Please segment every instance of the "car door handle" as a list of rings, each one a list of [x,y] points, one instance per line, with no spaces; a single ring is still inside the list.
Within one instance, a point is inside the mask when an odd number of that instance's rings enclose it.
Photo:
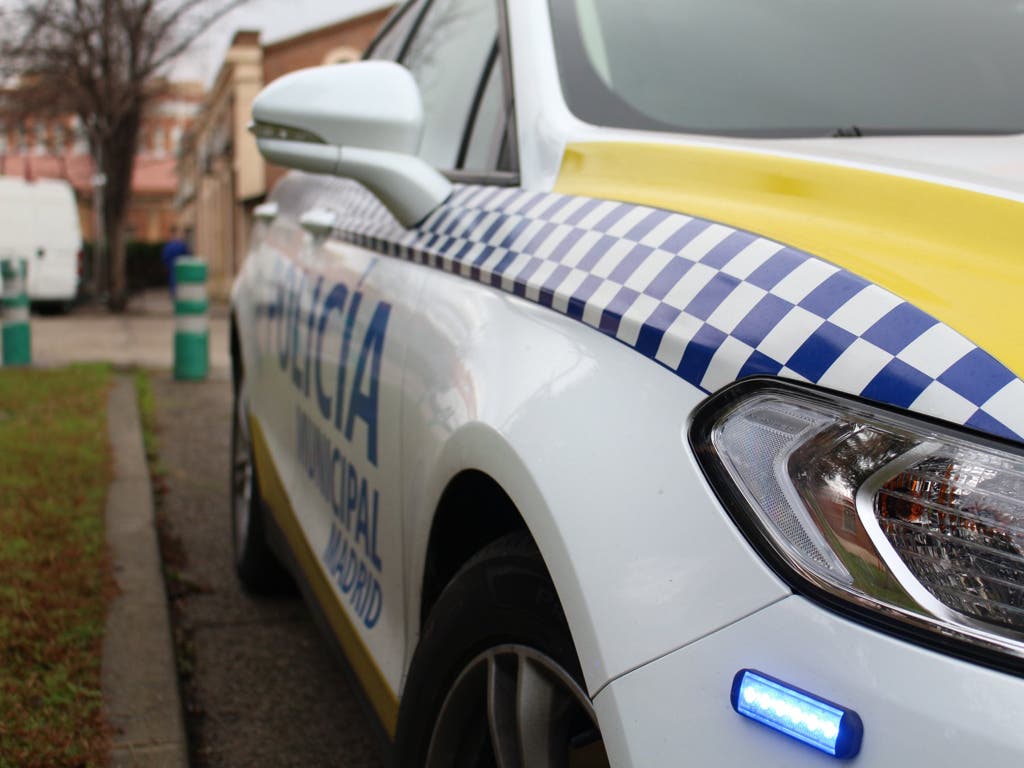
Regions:
[[[273,201],[269,201],[256,206],[253,210],[253,214],[256,220],[266,223],[272,223],[277,216],[279,211],[278,203]]]
[[[320,208],[314,208],[303,213],[300,218],[300,224],[304,229],[315,237],[319,238],[323,238],[329,235],[334,228],[338,217],[336,212]]]

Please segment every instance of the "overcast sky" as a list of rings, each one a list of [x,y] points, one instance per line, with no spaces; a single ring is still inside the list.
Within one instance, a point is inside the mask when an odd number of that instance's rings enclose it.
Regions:
[[[273,42],[312,29],[393,4],[394,0],[250,0],[246,4],[229,13],[204,33],[175,65],[172,71],[174,79],[200,80],[209,84],[215,76],[234,32],[239,29],[260,30],[263,43]]]

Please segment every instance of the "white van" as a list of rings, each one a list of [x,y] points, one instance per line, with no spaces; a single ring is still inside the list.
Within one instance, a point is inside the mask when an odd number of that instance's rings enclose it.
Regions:
[[[77,208],[73,189],[67,181],[51,179],[26,180],[20,177],[4,176],[0,178],[0,258],[20,257],[28,260],[27,290],[30,301],[65,306],[75,299],[79,288],[82,241]]]

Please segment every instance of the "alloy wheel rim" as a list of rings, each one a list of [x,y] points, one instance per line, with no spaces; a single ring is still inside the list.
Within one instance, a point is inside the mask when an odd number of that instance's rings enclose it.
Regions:
[[[495,766],[499,768],[560,768],[568,766],[608,766],[594,710],[589,698],[567,671],[545,654],[523,645],[501,645],[487,650],[474,658],[459,675],[446,696],[433,728],[426,763],[427,768],[447,768],[451,766]]]

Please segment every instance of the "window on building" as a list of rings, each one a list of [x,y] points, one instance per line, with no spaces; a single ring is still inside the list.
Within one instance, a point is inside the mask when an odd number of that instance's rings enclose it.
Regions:
[[[439,168],[450,169],[455,167],[466,123],[473,105],[474,97],[497,37],[498,28],[497,7],[494,0],[434,0],[419,23],[402,61],[415,77],[421,91],[424,107],[424,130],[419,154],[423,159]]]
[[[89,153],[88,143],[86,138],[84,125],[79,117],[75,116],[72,129],[75,138],[73,147],[75,155],[85,155]]]
[[[34,138],[33,153],[38,156],[47,154],[48,150],[48,133],[46,124],[40,121],[35,123],[34,130]]]
[[[857,513],[855,510],[845,509],[843,511],[843,529],[848,532],[857,532],[859,529],[859,523]]]
[[[340,46],[330,50],[324,57],[322,61],[322,65],[329,65],[345,63],[360,60],[361,54],[359,50],[350,46]]]

